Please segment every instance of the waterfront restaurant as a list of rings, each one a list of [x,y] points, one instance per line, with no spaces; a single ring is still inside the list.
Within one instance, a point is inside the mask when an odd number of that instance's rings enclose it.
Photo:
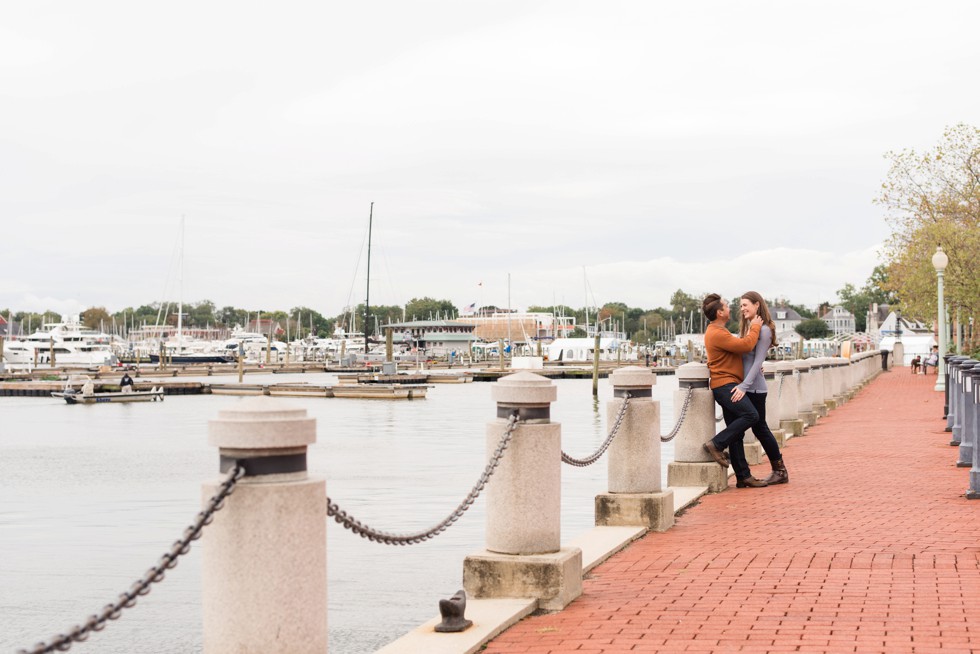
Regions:
[[[470,353],[473,341],[478,340],[474,332],[476,325],[440,320],[433,321],[415,321],[387,324],[385,328],[392,328],[392,337],[394,345],[402,345],[408,348],[419,347],[422,352],[429,356],[447,356],[454,352],[457,357]]]

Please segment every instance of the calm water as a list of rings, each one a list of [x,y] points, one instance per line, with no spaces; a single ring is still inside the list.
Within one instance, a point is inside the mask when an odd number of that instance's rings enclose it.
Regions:
[[[0,654],[29,646],[79,622],[118,596],[159,558],[198,512],[201,481],[217,477],[217,451],[207,445],[207,421],[241,398],[214,396],[171,396],[165,402],[69,406],[57,399],[0,397]],[[485,424],[496,414],[488,383],[431,387],[426,400],[402,401],[291,398],[283,401],[304,407],[317,421],[318,442],[309,449],[310,473],[327,478],[328,494],[350,513],[375,528],[407,533],[435,525],[467,494],[483,469]],[[405,548],[378,545],[353,536],[331,520],[328,528],[329,626],[331,651],[340,654],[371,652],[438,614],[437,602],[462,587],[462,559],[484,544],[484,501],[482,497],[457,524],[433,541]],[[111,654],[201,651],[199,545],[146,597],[105,630],[73,649]],[[605,405],[612,391],[602,379],[599,403],[593,401],[590,381],[557,380],[558,399],[552,408],[552,419],[562,424],[563,450],[579,458],[591,453],[606,436]],[[564,542],[593,526],[593,496],[605,491],[606,459],[585,469],[563,466],[562,530]],[[661,402],[662,431],[671,428],[674,376],[658,376],[653,397]],[[324,384],[336,381],[327,375],[260,375],[245,380],[255,383],[297,381]],[[672,458],[671,445],[665,445],[664,460]]]

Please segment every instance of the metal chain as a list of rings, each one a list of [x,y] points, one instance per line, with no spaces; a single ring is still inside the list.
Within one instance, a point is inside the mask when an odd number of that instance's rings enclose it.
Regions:
[[[673,429],[665,436],[661,436],[660,439],[664,443],[672,441],[677,435],[685,419],[694,390],[694,388],[688,388],[687,394],[684,400],[678,420]]]
[[[781,398],[783,381],[784,374],[780,373],[776,373],[777,385],[777,399]]]
[[[102,631],[106,627],[109,620],[116,620],[121,616],[122,610],[135,606],[138,597],[148,595],[151,584],[162,581],[166,570],[176,567],[179,557],[187,553],[190,549],[191,542],[200,538],[204,526],[210,524],[215,513],[223,507],[224,500],[232,493],[238,481],[245,473],[245,468],[237,464],[224,478],[217,493],[210,498],[205,509],[198,514],[194,522],[184,530],[182,538],[174,542],[169,551],[162,556],[157,564],[150,569],[112,604],[107,604],[100,613],[91,615],[83,625],[75,625],[69,632],[55,635],[49,643],[39,642],[31,649],[18,650],[17,654],[44,654],[68,651],[74,642],[83,642],[94,632]]]
[[[327,518],[332,517],[345,528],[368,540],[388,545],[411,545],[420,543],[435,537],[443,532],[459,519],[474,503],[495,471],[506,450],[519,423],[518,413],[515,409],[509,418],[505,432],[498,443],[495,451],[479,479],[465,499],[443,520],[436,526],[422,532],[400,535],[373,529],[354,518],[327,497]]]
[[[617,435],[627,410],[631,397],[628,391],[624,397],[624,401],[616,418],[612,429],[602,445],[591,455],[584,459],[578,459],[574,458],[562,451],[561,456],[562,462],[577,467],[585,467],[594,463],[600,459]]]

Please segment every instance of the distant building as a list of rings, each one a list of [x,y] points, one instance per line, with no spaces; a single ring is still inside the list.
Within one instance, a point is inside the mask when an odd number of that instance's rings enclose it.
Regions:
[[[515,342],[525,342],[566,337],[575,329],[575,318],[571,316],[556,316],[551,313],[537,312],[532,313],[502,312],[486,313],[481,311],[481,313],[467,316],[458,322],[475,326],[474,332],[477,338],[487,341],[495,341],[509,338]]]
[[[786,345],[801,341],[802,337],[794,328],[801,323],[803,319],[798,312],[791,308],[783,306],[774,306],[769,309],[776,328],[776,340],[779,345]]]
[[[474,333],[475,325],[466,323],[442,320],[433,321],[415,321],[387,324],[384,328],[392,328],[392,342],[408,348],[418,347],[421,351],[430,356],[446,356],[453,352],[458,356],[464,353],[469,353],[473,342],[478,340]]]
[[[846,334],[854,334],[856,331],[856,321],[854,315],[839,305],[832,308],[820,317],[827,325],[834,336]]]

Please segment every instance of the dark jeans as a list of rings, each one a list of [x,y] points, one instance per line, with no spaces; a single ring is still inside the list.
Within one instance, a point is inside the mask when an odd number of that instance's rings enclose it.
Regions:
[[[721,406],[726,424],[725,428],[713,437],[712,441],[715,447],[719,450],[729,449],[731,462],[737,479],[745,479],[751,476],[751,472],[745,457],[743,440],[745,432],[756,424],[759,420],[759,413],[747,395],[738,402],[733,402],[731,398],[731,392],[738,384],[731,383],[712,390],[715,401]]]
[[[771,431],[766,422],[766,403],[767,393],[747,393],[746,395],[756,410],[759,416],[758,422],[752,427],[752,431],[761,444],[771,464],[781,460],[781,455],[778,443]]]

